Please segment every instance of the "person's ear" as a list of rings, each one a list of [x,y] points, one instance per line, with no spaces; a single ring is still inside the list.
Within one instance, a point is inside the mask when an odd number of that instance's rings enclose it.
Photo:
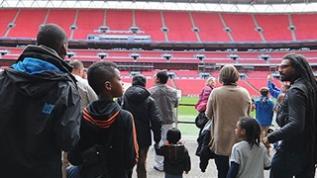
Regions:
[[[107,81],[104,83],[105,88],[107,91],[111,91],[112,87],[111,82]]]
[[[241,129],[241,133],[242,135],[246,135],[246,130],[245,129]]]
[[[58,53],[59,53],[60,57],[64,59],[65,55],[66,57],[67,51],[67,44],[65,43],[66,44],[62,45]]]
[[[160,83],[160,81],[158,77],[155,78],[155,83]]]

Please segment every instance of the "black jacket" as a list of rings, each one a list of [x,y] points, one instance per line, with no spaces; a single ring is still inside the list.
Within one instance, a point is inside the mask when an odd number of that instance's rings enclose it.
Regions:
[[[189,172],[191,168],[191,164],[190,157],[187,150],[183,144],[177,143],[179,144],[174,144],[164,145],[160,147],[159,147],[157,143],[155,146],[155,150],[158,155],[164,156],[164,172],[165,172],[172,175],[182,175],[184,171]]]
[[[285,99],[281,107],[280,111],[278,115],[277,122],[281,128],[268,135],[268,139],[270,143],[274,143],[282,139],[281,148],[291,152],[303,153],[307,152],[308,145],[311,143],[308,129],[307,124],[307,120],[313,118],[308,118],[311,106],[309,106],[308,99],[310,97],[306,86],[305,85],[305,81],[299,78],[292,85],[286,94]]]
[[[73,78],[69,71],[70,67],[51,49],[45,47],[31,46],[25,49],[18,61],[23,61],[27,57],[35,58],[41,61],[46,61],[56,66],[61,72],[44,71],[34,74],[23,72],[10,68],[4,71],[0,76],[0,161],[0,170],[2,177],[18,178],[21,177],[44,178],[61,178],[61,150],[70,151],[79,140],[80,116],[80,98]]]
[[[154,134],[154,140],[157,144],[161,138],[161,127],[160,114],[158,109],[153,98],[151,97],[149,92],[144,87],[138,86],[130,86],[126,91],[123,97],[123,101],[121,101],[122,108],[128,110],[133,114],[136,126],[137,136],[138,143],[140,148],[147,147],[151,145],[151,128]]]
[[[135,165],[138,156],[137,153],[138,147],[136,139],[134,124],[132,115],[129,112],[122,110],[116,102],[107,100],[100,100],[93,102],[84,110],[80,131],[81,137],[79,142],[75,149],[69,153],[68,157],[70,162],[74,165],[83,165],[84,160],[83,155],[87,150],[96,145],[104,145],[111,149],[103,157],[99,158],[105,161],[107,165],[104,169],[108,169],[111,178],[126,178],[130,169]],[[111,142],[108,145],[110,138]]]

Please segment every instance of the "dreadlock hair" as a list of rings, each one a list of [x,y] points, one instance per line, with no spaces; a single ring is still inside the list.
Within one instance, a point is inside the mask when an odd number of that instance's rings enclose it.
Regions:
[[[250,117],[242,117],[241,119],[240,117],[239,124],[240,128],[245,130],[246,134],[246,140],[249,144],[251,148],[255,145],[259,146],[260,142],[260,138],[261,130],[259,125],[255,119]]]
[[[282,58],[288,60],[289,60],[292,66],[301,79],[303,79],[306,87],[307,87],[308,95],[307,101],[308,105],[309,108],[306,108],[306,112],[308,116],[305,118],[310,118],[305,120],[305,131],[307,135],[306,135],[305,139],[310,139],[306,142],[310,144],[308,148],[309,153],[312,153],[311,158],[314,160],[310,160],[315,164],[317,163],[317,129],[317,112],[315,106],[316,108],[317,96],[317,83],[315,78],[311,67],[304,56],[299,54],[295,54],[293,53],[292,54],[288,54]]]

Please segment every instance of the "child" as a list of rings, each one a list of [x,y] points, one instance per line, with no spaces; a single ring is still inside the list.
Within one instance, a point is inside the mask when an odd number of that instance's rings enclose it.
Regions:
[[[271,127],[273,116],[274,104],[272,100],[269,97],[269,89],[265,87],[260,88],[260,92],[261,96],[255,101],[256,117],[256,119],[258,122],[261,128],[261,138],[263,138],[267,136],[270,125]],[[269,149],[270,147],[269,143],[268,145],[267,143],[266,148]]]
[[[74,150],[70,152],[68,157],[70,162],[74,165],[79,166],[80,176],[82,178],[101,177],[114,177],[127,178],[137,159],[138,148],[136,140],[136,135],[133,118],[129,112],[122,110],[118,104],[112,100],[113,98],[122,96],[123,92],[119,71],[114,63],[106,62],[99,62],[92,65],[88,70],[88,82],[98,96],[98,100],[91,103],[84,109],[81,123],[80,134],[80,141]]]
[[[259,125],[255,119],[247,117],[242,117],[237,123],[235,131],[236,136],[242,141],[236,143],[233,147],[230,160],[230,168],[228,173],[227,178],[264,178],[263,169],[269,169],[270,165],[270,161],[269,156],[265,147],[261,142],[260,144],[260,138],[261,130]]]
[[[167,143],[164,145],[160,147],[156,143],[155,145],[155,149],[157,154],[163,156],[164,158],[164,164],[165,178],[182,178],[182,175],[185,170],[186,175],[189,172],[191,168],[191,164],[189,155],[187,150],[183,144],[178,141],[181,139],[181,135],[180,131],[176,128],[173,128],[167,131]]]

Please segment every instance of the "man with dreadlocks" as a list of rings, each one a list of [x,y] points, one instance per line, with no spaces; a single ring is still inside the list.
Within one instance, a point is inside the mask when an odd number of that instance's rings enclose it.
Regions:
[[[277,122],[281,128],[268,135],[264,140],[264,142],[274,143],[280,141],[277,151],[273,158],[272,163],[270,178],[291,178],[294,176],[297,178],[314,178],[317,150],[316,144],[317,126],[317,112],[316,108],[317,96],[317,85],[312,70],[304,56],[296,54],[288,54],[283,59],[279,67],[280,76],[282,81],[289,81],[291,86],[287,93],[283,104],[282,104],[280,112],[277,119]]]

